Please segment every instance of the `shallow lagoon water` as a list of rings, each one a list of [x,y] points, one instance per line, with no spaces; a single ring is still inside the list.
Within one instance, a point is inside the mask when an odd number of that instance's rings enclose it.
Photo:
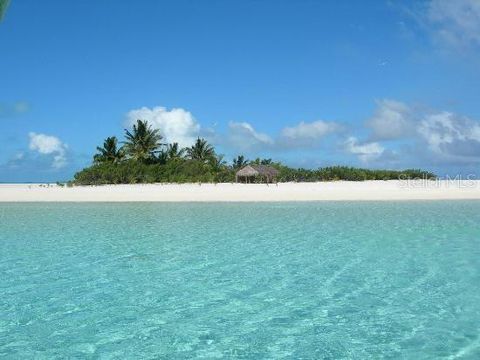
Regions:
[[[470,201],[426,202],[353,202],[208,204],[125,203],[121,204],[0,204],[0,357],[16,359],[37,358],[98,358],[102,359],[149,358],[339,359],[392,358],[425,359],[449,358],[480,359],[480,202]]]

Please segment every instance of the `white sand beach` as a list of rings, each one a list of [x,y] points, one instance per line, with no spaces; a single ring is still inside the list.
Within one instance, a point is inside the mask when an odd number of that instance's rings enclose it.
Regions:
[[[403,181],[377,181],[349,182],[345,181],[306,183],[252,184],[225,183],[221,184],[146,184],[124,185],[84,186],[65,187],[49,184],[0,184],[0,202],[163,202],[244,202],[267,201],[352,201],[373,200],[377,201],[400,200],[431,200],[480,199],[480,181],[449,181],[445,180],[435,181]]]

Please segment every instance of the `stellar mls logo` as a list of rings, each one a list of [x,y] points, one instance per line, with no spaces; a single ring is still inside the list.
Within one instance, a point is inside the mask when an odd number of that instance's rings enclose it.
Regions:
[[[459,174],[452,177],[451,175],[447,175],[443,178],[432,179],[425,176],[420,177],[412,179],[409,178],[405,175],[401,175],[399,178],[400,183],[399,186],[403,188],[454,188],[475,188],[478,186],[478,182],[476,174],[469,174],[465,176]]]

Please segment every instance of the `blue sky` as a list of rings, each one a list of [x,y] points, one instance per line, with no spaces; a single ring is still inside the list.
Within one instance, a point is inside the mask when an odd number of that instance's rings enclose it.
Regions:
[[[56,1],[12,0],[0,27],[0,119],[1,125],[0,182],[69,180],[75,171],[90,164],[95,148],[109,135],[122,136],[124,128],[137,118],[147,119],[162,131],[168,140],[186,145],[198,136],[207,137],[228,160],[238,154],[273,158],[295,166],[312,167],[339,164],[377,168],[402,168],[421,167],[444,175],[476,173],[480,159],[480,5],[477,0],[376,1],[251,0],[233,1]]]

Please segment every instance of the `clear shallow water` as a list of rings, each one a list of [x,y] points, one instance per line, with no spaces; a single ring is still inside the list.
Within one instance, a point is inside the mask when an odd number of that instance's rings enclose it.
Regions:
[[[453,358],[480,359],[480,202],[451,202],[358,203],[161,204],[0,204],[0,358],[143,358],[248,358],[335,359],[396,358],[419,359]]]

